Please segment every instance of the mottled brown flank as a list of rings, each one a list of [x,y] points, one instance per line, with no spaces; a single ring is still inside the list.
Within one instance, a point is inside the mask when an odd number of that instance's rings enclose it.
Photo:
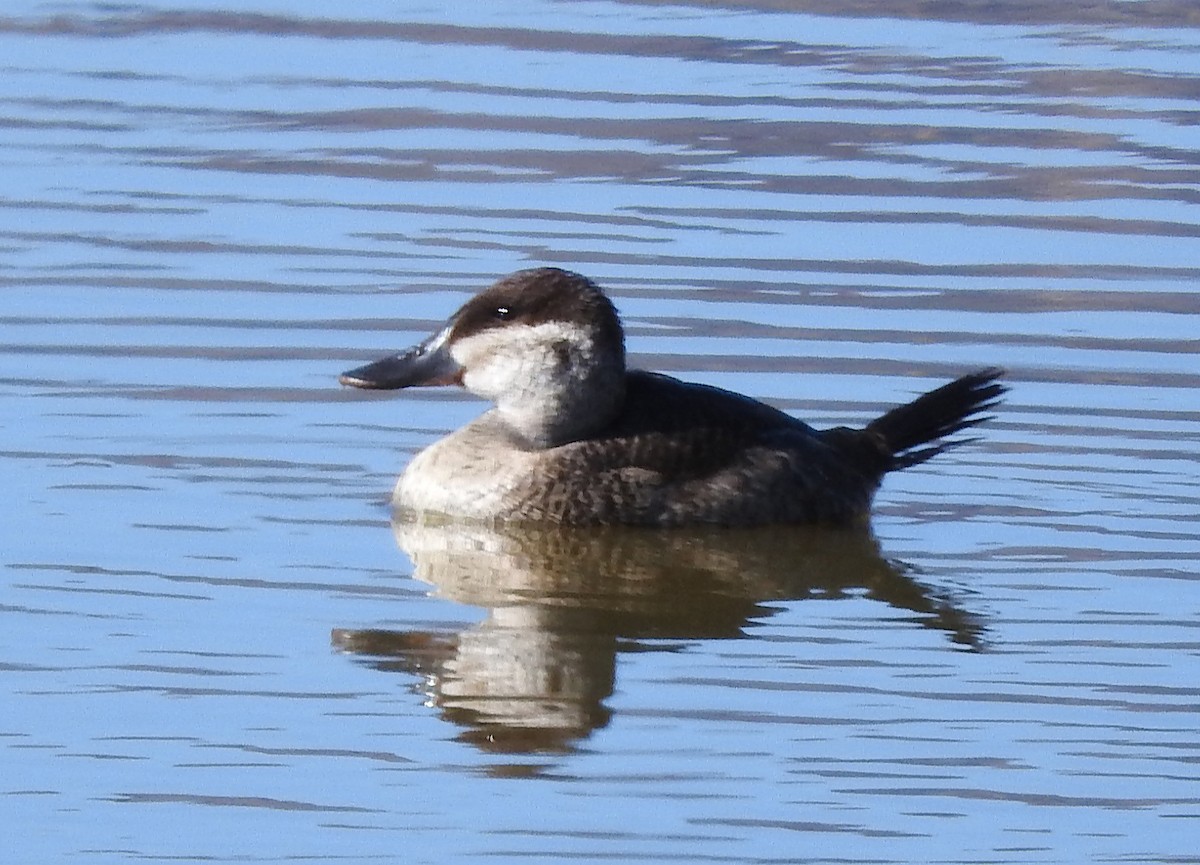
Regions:
[[[640,371],[629,373],[625,409],[615,425],[602,435],[556,448],[541,473],[524,484],[509,518],[579,524],[633,524],[667,526],[695,523],[747,525],[771,522],[848,522],[867,510],[880,473],[856,471],[835,455],[813,430],[780,411],[735,394]]]
[[[592,328],[597,350],[624,366],[624,347],[623,334],[615,308],[599,287],[582,275],[556,268],[537,268],[516,272],[500,280],[467,302],[454,318],[452,341],[465,335],[514,323],[535,324],[550,321],[559,321],[586,324]]]
[[[945,430],[953,431],[973,424],[1003,389],[994,370],[967,376],[886,415],[862,431],[845,428],[817,431],[776,409],[741,395],[637,370],[629,374],[626,407],[617,422],[605,434],[556,448],[542,471],[522,486],[505,518],[572,524],[625,524],[663,526],[703,523],[746,526],[773,523],[851,524],[866,519],[876,489],[887,471],[921,462],[951,445],[944,442],[906,453]]]

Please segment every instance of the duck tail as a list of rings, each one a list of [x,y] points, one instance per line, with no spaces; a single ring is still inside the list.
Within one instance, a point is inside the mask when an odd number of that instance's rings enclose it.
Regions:
[[[1005,371],[997,368],[988,368],[968,374],[923,395],[905,405],[892,409],[868,425],[867,432],[879,437],[891,455],[891,463],[886,470],[901,469],[920,464],[950,448],[963,444],[974,439],[945,440],[948,436],[991,418],[984,413],[996,406],[1008,388],[998,381]]]

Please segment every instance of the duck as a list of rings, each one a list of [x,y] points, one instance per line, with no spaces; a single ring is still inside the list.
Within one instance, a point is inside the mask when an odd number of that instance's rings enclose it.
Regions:
[[[416,454],[396,483],[391,501],[399,513],[448,520],[588,526],[622,525],[667,528],[684,526],[859,525],[867,523],[875,494],[886,474],[921,464],[964,441],[952,436],[987,419],[1006,391],[998,367],[970,372],[885,413],[862,428],[838,427],[818,430],[776,407],[735,392],[626,366],[623,325],[611,300],[591,278],[563,269],[542,266],[509,274],[469,299],[441,328],[415,347],[340,374],[341,385],[374,391],[437,385],[459,387],[493,404],[485,413]]]

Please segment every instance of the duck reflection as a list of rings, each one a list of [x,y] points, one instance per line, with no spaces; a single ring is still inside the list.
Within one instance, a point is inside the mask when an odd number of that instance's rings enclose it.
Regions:
[[[461,633],[336,629],[331,637],[336,648],[364,657],[376,668],[423,674],[433,704],[464,731],[461,737],[489,750],[517,753],[565,750],[609,721],[604,701],[613,692],[617,653],[645,648],[638,641],[734,638],[751,620],[770,615],[769,602],[860,594],[915,613],[923,625],[943,630],[954,643],[978,649],[981,622],[909,576],[904,567],[885,561],[869,531],[795,527],[656,531],[636,528],[486,527],[398,520],[393,524],[398,543],[415,563],[415,577],[433,585],[440,596],[487,609],[485,621]]]

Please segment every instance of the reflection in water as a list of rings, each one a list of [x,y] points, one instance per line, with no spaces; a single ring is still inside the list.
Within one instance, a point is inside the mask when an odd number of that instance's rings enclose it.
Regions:
[[[662,532],[628,528],[494,527],[397,521],[394,526],[399,544],[415,562],[415,576],[435,586],[443,597],[488,609],[484,622],[459,634],[374,630],[334,630],[332,640],[341,650],[368,657],[376,668],[426,675],[432,699],[447,719],[465,728],[463,738],[484,748],[510,752],[562,750],[608,722],[603,701],[613,692],[617,651],[636,648],[627,641],[733,638],[753,619],[770,614],[765,602],[855,594],[873,598],[916,614],[922,624],[944,630],[955,643],[978,649],[982,627],[978,620],[881,557],[875,539],[865,530],[789,527],[736,530],[697,529]]]

